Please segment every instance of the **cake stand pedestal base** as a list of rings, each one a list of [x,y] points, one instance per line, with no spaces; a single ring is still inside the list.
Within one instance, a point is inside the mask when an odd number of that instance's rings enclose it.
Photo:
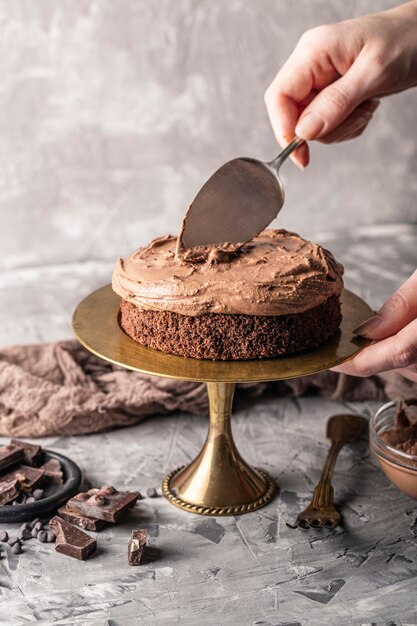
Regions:
[[[187,511],[205,515],[217,515],[221,516],[242,514],[259,508],[271,501],[275,491],[275,485],[271,477],[264,471],[250,467],[240,455],[233,440],[231,428],[231,412],[235,383],[207,383],[210,407],[209,431],[203,448],[196,458],[187,466],[176,469],[165,477],[162,486],[164,496],[174,505]]]
[[[275,486],[271,477],[262,470],[250,467],[240,456],[233,439],[231,429],[231,407],[236,383],[283,380],[319,372],[340,364],[352,357],[371,342],[356,336],[353,330],[372,314],[370,307],[358,296],[347,290],[342,291],[341,298],[343,318],[339,332],[315,349],[307,352],[273,359],[260,359],[249,361],[215,361],[194,359],[176,356],[149,349],[137,343],[127,336],[121,327],[119,317],[120,299],[108,285],[90,294],[76,308],[73,318],[73,329],[81,344],[98,356],[116,365],[147,374],[165,377],[206,383],[210,402],[210,419],[208,435],[202,450],[190,465],[173,470],[163,481],[163,494],[174,505],[184,510],[205,515],[235,515],[253,511],[267,504],[274,496]]]

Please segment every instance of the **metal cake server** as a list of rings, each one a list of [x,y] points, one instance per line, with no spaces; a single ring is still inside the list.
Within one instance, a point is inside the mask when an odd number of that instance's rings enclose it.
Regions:
[[[187,211],[180,230],[179,239],[182,248],[225,243],[243,243],[250,240],[264,229],[278,214],[284,203],[284,189],[279,176],[279,169],[288,156],[305,141],[296,137],[291,142],[273,161],[267,162],[249,158],[237,158],[226,163],[217,170],[202,187]]]
[[[331,528],[335,528],[341,523],[341,516],[334,506],[333,495],[333,488],[331,484],[331,480],[335,464],[339,453],[344,445],[355,440],[364,432],[368,425],[368,421],[364,417],[357,415],[346,415],[342,414],[333,416],[328,420],[327,427],[327,437],[331,442],[331,447],[328,453],[321,477],[319,482],[314,490],[313,496],[311,501],[307,508],[299,514],[296,521],[296,525],[305,528],[313,527],[320,528],[324,527]]]

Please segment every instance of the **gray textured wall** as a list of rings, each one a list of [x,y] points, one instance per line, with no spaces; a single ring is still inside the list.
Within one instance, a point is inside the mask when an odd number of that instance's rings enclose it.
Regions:
[[[1,47],[0,114],[0,268],[118,257],[158,234],[176,231],[187,204],[212,170],[233,156],[273,157],[277,150],[263,104],[263,91],[291,50],[303,30],[320,23],[338,20],[395,5],[390,0],[91,0],[0,0]],[[310,237],[329,227],[363,223],[416,220],[416,149],[417,91],[386,99],[365,137],[348,144],[313,147],[313,165],[303,174],[289,163],[284,170],[288,201],[278,223]]]

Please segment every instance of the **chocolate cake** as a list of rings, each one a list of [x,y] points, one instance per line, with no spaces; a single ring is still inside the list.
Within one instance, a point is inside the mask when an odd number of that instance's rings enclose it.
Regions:
[[[123,329],[131,338],[144,346],[177,355],[201,359],[224,360],[256,359],[286,355],[314,348],[336,333],[341,323],[340,295],[343,285],[343,268],[329,251],[290,232],[270,229],[264,231],[245,244],[226,251],[215,246],[209,246],[203,255],[180,255],[176,249],[177,239],[170,235],[158,238],[125,259],[118,259],[113,275],[113,289],[121,297],[120,322]]]

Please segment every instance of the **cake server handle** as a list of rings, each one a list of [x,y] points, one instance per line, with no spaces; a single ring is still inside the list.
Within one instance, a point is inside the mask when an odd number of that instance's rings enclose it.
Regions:
[[[292,152],[302,145],[306,140],[299,138],[296,135],[292,140],[282,151],[275,159],[267,164],[272,168],[278,173],[279,170],[284,161],[289,157]]]

